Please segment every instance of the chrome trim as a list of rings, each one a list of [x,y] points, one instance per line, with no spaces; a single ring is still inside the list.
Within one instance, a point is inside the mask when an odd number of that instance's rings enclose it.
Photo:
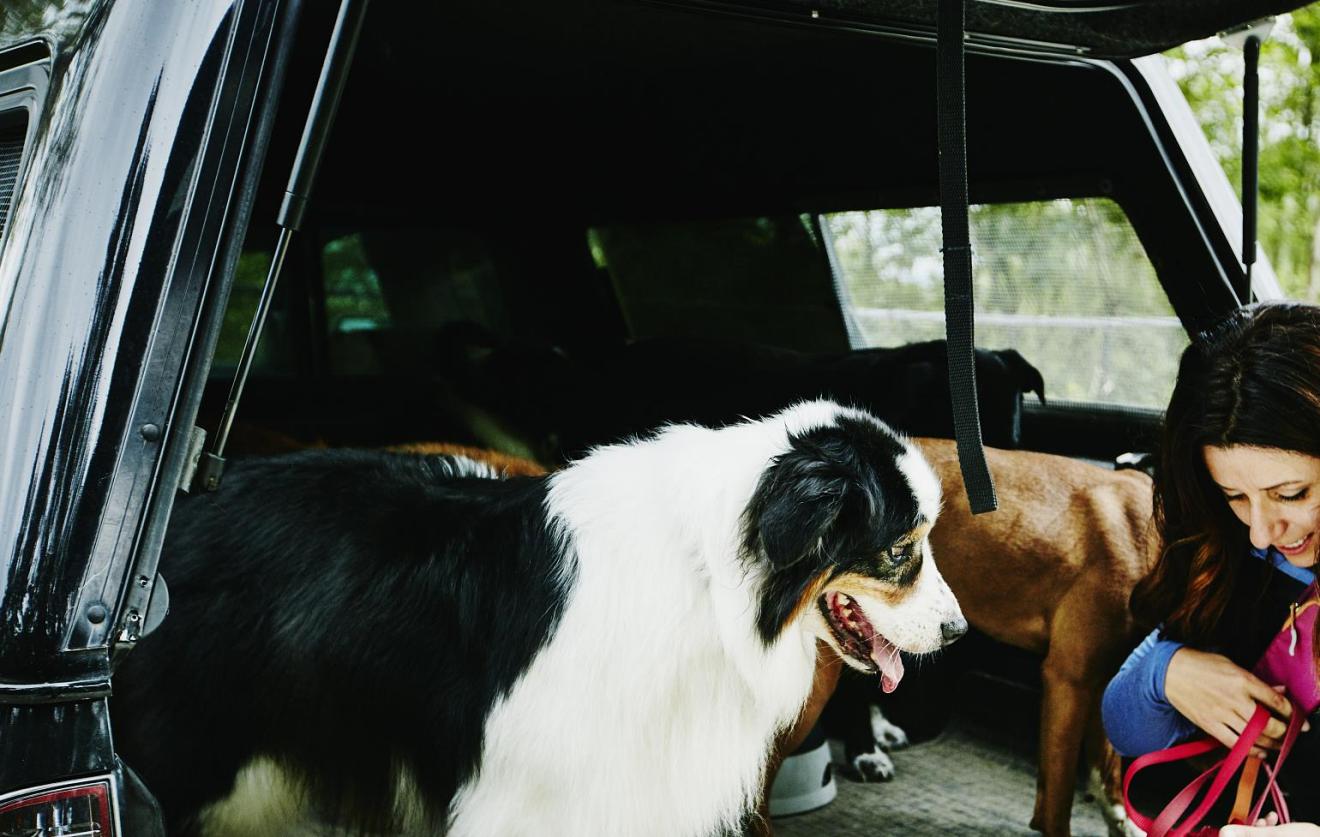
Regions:
[[[637,0],[641,4],[684,11],[808,28],[820,28],[834,32],[844,32],[878,37],[895,42],[935,45],[935,30],[916,25],[889,22],[877,23],[830,18],[817,12],[810,14],[785,10],[752,8],[723,0]],[[1051,59],[1056,60],[1089,55],[1090,47],[970,32],[966,35],[965,48],[969,54]]]
[[[1087,3],[1087,0],[1057,0],[1065,5],[1057,5],[1053,3],[1031,2],[1027,0],[976,0],[983,4],[1047,13],[1080,14],[1103,12],[1124,11],[1142,6],[1142,2],[1119,2],[1100,5]]]
[[[72,700],[85,700],[106,697],[111,695],[111,685],[108,680],[100,679],[80,680],[57,681],[34,684],[17,684],[0,682],[0,705],[28,705],[66,702]]]

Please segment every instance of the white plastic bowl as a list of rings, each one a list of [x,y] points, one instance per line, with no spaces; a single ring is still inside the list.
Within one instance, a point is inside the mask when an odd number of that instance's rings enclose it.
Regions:
[[[832,801],[837,796],[837,788],[834,780],[828,741],[822,737],[818,746],[810,750],[799,752],[786,758],[771,788],[769,808],[771,817],[778,817],[804,813],[822,807]]]

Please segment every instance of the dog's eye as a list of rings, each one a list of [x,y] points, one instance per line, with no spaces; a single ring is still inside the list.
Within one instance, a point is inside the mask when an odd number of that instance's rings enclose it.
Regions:
[[[898,563],[911,557],[914,547],[913,543],[898,545],[894,545],[890,547],[887,553],[888,560],[892,563]]]

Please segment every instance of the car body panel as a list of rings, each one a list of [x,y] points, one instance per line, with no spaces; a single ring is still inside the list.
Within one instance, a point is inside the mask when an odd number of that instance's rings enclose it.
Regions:
[[[193,420],[175,422],[196,329],[212,284],[227,239],[240,238],[247,216],[232,205],[254,116],[279,4],[260,0],[174,4],[88,3],[41,9],[48,4],[8,3],[0,30],[0,49],[42,40],[49,50],[49,93],[32,127],[24,177],[15,196],[0,262],[0,288],[7,289],[0,326],[0,404],[13,405],[0,413],[0,700],[15,707],[0,715],[0,792],[25,781],[56,779],[70,769],[109,769],[112,757],[103,697],[108,692],[113,644],[130,645],[140,628],[152,590],[158,542],[174,493]],[[42,741],[58,758],[41,768],[31,741]],[[59,744],[40,731],[63,714]]]

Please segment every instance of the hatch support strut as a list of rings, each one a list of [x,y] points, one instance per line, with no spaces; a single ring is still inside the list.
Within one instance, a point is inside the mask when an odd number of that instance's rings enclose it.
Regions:
[[[225,462],[223,454],[273,297],[293,233],[300,229],[327,136],[330,132],[352,61],[369,0],[342,0],[330,42],[277,219],[280,230],[270,267],[243,349],[225,409],[220,421],[212,450],[201,455],[195,480],[208,491],[214,491],[220,484]]]

